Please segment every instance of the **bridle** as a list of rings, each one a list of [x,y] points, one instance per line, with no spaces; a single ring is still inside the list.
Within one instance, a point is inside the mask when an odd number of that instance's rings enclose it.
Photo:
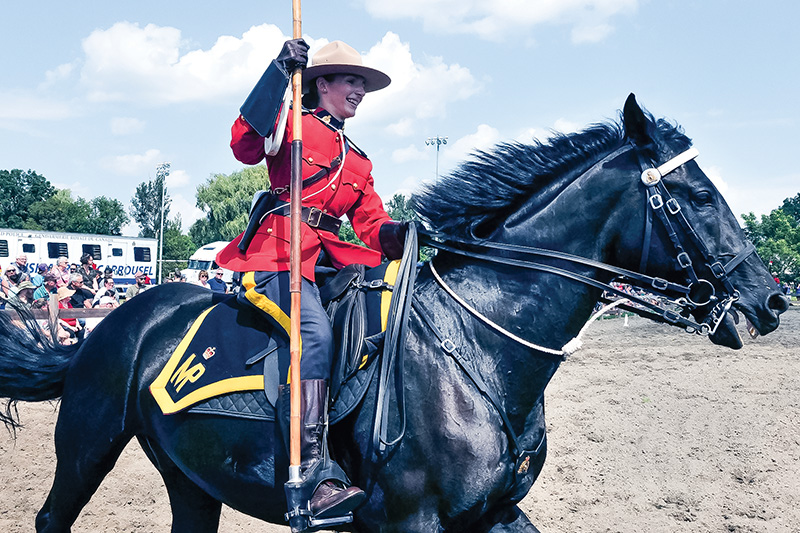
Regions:
[[[688,332],[706,335],[714,334],[730,309],[740,296],[728,277],[755,249],[751,242],[734,254],[732,259],[724,264],[711,253],[685,216],[678,201],[670,194],[663,182],[663,177],[695,158],[700,153],[692,147],[659,166],[647,162],[634,145],[626,145],[607,156],[592,168],[629,150],[635,150],[642,171],[641,181],[645,189],[647,212],[643,246],[639,272],[629,270],[567,253],[515,244],[502,243],[478,238],[466,239],[420,229],[420,243],[440,250],[483,261],[557,275],[629,300],[633,305],[624,307],[644,317],[682,327]],[[645,274],[651,241],[654,216],[659,220],[669,237],[678,264],[688,277],[688,285],[680,284]],[[633,286],[657,297],[655,302],[592,277],[541,262],[541,259],[557,260],[613,274],[616,281]],[[690,242],[701,253],[705,265],[721,287],[719,295],[712,281],[699,277],[685,248],[682,238]],[[438,273],[432,260],[429,264],[435,280],[463,307],[487,324],[489,320],[467,304],[446,283]],[[493,328],[511,339],[528,347],[561,356],[571,353],[567,346],[559,350],[542,347],[511,334],[493,322]],[[690,317],[692,310],[710,305],[712,310],[698,323]]]

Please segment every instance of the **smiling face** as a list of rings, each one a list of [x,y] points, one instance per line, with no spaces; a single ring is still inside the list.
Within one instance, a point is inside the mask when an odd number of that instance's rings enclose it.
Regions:
[[[339,120],[343,121],[354,116],[357,108],[365,94],[365,79],[361,76],[350,74],[336,74],[329,80],[323,77],[316,79],[319,96],[319,105]]]

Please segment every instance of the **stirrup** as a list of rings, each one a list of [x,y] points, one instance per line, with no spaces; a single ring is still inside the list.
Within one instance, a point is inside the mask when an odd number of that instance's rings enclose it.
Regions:
[[[298,507],[287,512],[284,516],[285,520],[289,523],[293,533],[308,532],[318,531],[318,530],[346,524],[353,522],[353,513],[348,511],[345,515],[325,518],[314,518],[311,512],[308,508],[300,508]]]

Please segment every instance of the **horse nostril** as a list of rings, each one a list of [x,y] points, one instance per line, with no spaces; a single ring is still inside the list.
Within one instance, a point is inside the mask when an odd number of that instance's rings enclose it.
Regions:
[[[787,311],[790,307],[790,303],[788,299],[783,295],[779,293],[774,293],[768,297],[767,302],[767,306],[778,315],[783,313]]]

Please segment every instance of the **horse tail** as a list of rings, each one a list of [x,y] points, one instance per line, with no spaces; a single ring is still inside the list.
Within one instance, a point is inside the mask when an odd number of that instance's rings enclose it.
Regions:
[[[56,399],[61,396],[66,373],[71,359],[82,344],[62,345],[43,332],[30,311],[15,306],[8,302],[17,312],[17,317],[0,311],[0,398],[8,398],[4,411],[0,411],[0,422],[17,427],[16,401],[39,401]]]

